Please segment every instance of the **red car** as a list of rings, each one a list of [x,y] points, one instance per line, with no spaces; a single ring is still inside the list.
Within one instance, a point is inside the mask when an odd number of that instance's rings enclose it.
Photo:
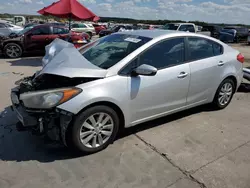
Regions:
[[[106,28],[104,25],[94,24],[93,25],[95,29],[96,34],[98,35],[101,30],[105,30]]]
[[[39,25],[28,27],[21,31],[21,32],[12,34],[8,37],[7,37],[2,40],[0,45],[1,49],[6,57],[12,58],[16,58],[21,57],[24,53],[37,51],[35,52],[45,52],[45,46],[51,43],[54,39],[59,38],[68,41],[72,43],[77,47],[79,47],[83,45],[88,41],[90,40],[88,35],[85,33],[79,33],[69,32],[68,28],[61,26],[52,25],[46,24],[42,24],[44,25]]]

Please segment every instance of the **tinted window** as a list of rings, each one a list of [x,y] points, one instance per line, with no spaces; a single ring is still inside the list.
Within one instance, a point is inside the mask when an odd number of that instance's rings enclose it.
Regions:
[[[223,47],[219,44],[214,42],[213,44],[214,56],[220,55],[223,54]]]
[[[53,30],[53,34],[65,34],[69,33],[69,30],[65,28],[60,28],[54,27]]]
[[[188,27],[188,31],[191,32],[193,32],[194,34],[195,30],[194,26],[190,25]]]
[[[1,24],[0,22],[0,28],[6,28],[5,25],[6,24]]]
[[[170,30],[177,30],[179,26],[179,24],[166,24],[163,28],[163,29]]]
[[[139,65],[146,64],[153,66],[158,69],[159,69],[180,64],[184,62],[184,38],[173,38],[175,39],[170,39],[159,43],[155,45],[142,54],[139,58]]]
[[[79,26],[79,28],[86,28],[86,25],[84,24],[78,24]]]
[[[93,64],[101,68],[106,69],[107,69],[113,66],[138,48],[146,43],[151,40],[151,38],[122,34],[118,34],[114,35],[111,35],[104,38],[102,38],[93,43],[89,44],[87,47],[83,47],[80,51],[87,60]]]
[[[191,25],[181,25],[179,29],[179,31],[184,31],[195,32],[195,30],[193,26]]]
[[[72,28],[79,28],[78,24],[72,24]]]
[[[41,28],[34,29],[32,32],[33,35],[46,35],[50,34],[50,30],[49,27],[39,27]]]
[[[223,47],[220,45],[212,41],[200,38],[189,38],[188,40],[189,48],[189,52],[188,59],[189,61],[193,61],[197,60],[211,57],[222,54],[223,52]]]

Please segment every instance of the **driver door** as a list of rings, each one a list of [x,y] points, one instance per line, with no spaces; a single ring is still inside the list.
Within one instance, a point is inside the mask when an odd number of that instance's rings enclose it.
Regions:
[[[141,76],[143,75],[129,77],[130,102],[131,116],[131,120],[132,124],[136,124],[165,115],[165,114],[176,111],[185,107],[187,102],[187,98],[190,79],[190,71],[189,64],[185,62],[185,51],[184,38],[176,38],[168,39],[164,41],[158,43],[151,47],[140,55],[137,60],[129,65],[132,69],[143,64],[151,65],[159,70],[155,76]]]

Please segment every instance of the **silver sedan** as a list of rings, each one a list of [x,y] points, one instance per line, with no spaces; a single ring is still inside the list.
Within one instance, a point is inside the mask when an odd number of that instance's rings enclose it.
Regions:
[[[13,108],[17,113],[20,120],[19,129],[24,130],[21,128],[36,130],[41,134],[45,134],[54,129],[59,136],[66,145],[72,145],[77,149],[86,153],[93,153],[103,149],[113,142],[119,131],[124,127],[128,127],[204,104],[211,103],[216,109],[222,109],[228,106],[234,94],[242,81],[244,56],[229,46],[213,38],[191,33],[156,30],[152,31],[140,30],[113,34],[88,44],[78,51],[73,47],[67,44],[65,48],[62,41],[55,41],[46,49],[54,52],[45,56],[43,69],[32,77],[20,81],[18,88],[13,90],[12,95]]]

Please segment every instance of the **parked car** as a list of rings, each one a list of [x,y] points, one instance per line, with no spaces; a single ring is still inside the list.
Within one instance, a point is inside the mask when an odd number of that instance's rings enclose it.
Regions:
[[[96,35],[95,29],[92,24],[78,23],[73,23],[71,26],[71,31],[78,32],[82,33],[83,32],[87,33],[90,37],[91,39],[92,37],[92,36]]]
[[[20,31],[24,29],[23,28],[19,26],[13,25],[14,24],[0,22],[0,35],[3,36],[8,36],[12,33],[15,33]]]
[[[95,29],[96,34],[98,35],[101,30],[107,29],[104,25],[94,24],[93,25],[93,26]]]
[[[228,26],[223,29],[225,30],[236,30],[235,42],[243,41],[247,41],[248,36],[249,32],[248,28],[237,26]]]
[[[83,41],[88,41],[89,40],[88,35],[83,33],[84,34],[69,33],[69,32],[68,28],[52,25],[47,24],[43,25],[39,25],[28,27],[24,29],[18,33],[11,35],[3,40],[1,41],[0,48],[3,52],[6,57],[11,58],[16,58],[21,57],[24,53],[33,51],[37,51],[44,52],[45,50],[45,46],[51,43],[55,38],[59,38],[70,41],[76,44],[81,43],[81,45],[83,45]]]
[[[222,27],[215,25],[206,25],[204,26],[203,26],[201,31],[210,31],[211,33],[211,37],[217,38],[218,39],[219,38],[219,34],[222,29]]]
[[[113,142],[117,135],[118,131],[125,127],[129,127],[164,116],[200,105],[210,103],[217,109],[222,109],[228,106],[234,94],[242,81],[244,56],[231,47],[214,38],[187,32],[179,32],[156,30],[152,31],[140,30],[117,33],[101,38],[83,47],[79,51],[73,48],[59,49],[51,45],[54,51],[45,67],[34,75],[23,79],[17,82],[19,86],[11,91],[12,106],[20,121],[17,125],[18,130],[30,130],[40,135],[48,134],[53,139],[62,139],[63,143],[86,153],[93,153],[103,149]]]
[[[165,30],[170,30],[181,31],[194,33],[198,33],[204,35],[211,36],[211,32],[209,31],[204,31],[198,32],[196,29],[196,25],[191,23],[168,23],[170,24],[166,24],[163,28]]]
[[[99,32],[99,37],[101,37],[112,34],[113,33],[118,32],[121,28],[125,28],[125,26],[123,25],[114,25],[114,26],[108,29],[102,30]]]
[[[219,34],[219,38],[222,42],[229,43],[237,42],[237,37],[236,39],[237,34],[236,36],[237,31],[234,29],[222,29]]]
[[[247,41],[248,39],[248,43],[250,46],[250,30],[248,36],[248,37]]]

